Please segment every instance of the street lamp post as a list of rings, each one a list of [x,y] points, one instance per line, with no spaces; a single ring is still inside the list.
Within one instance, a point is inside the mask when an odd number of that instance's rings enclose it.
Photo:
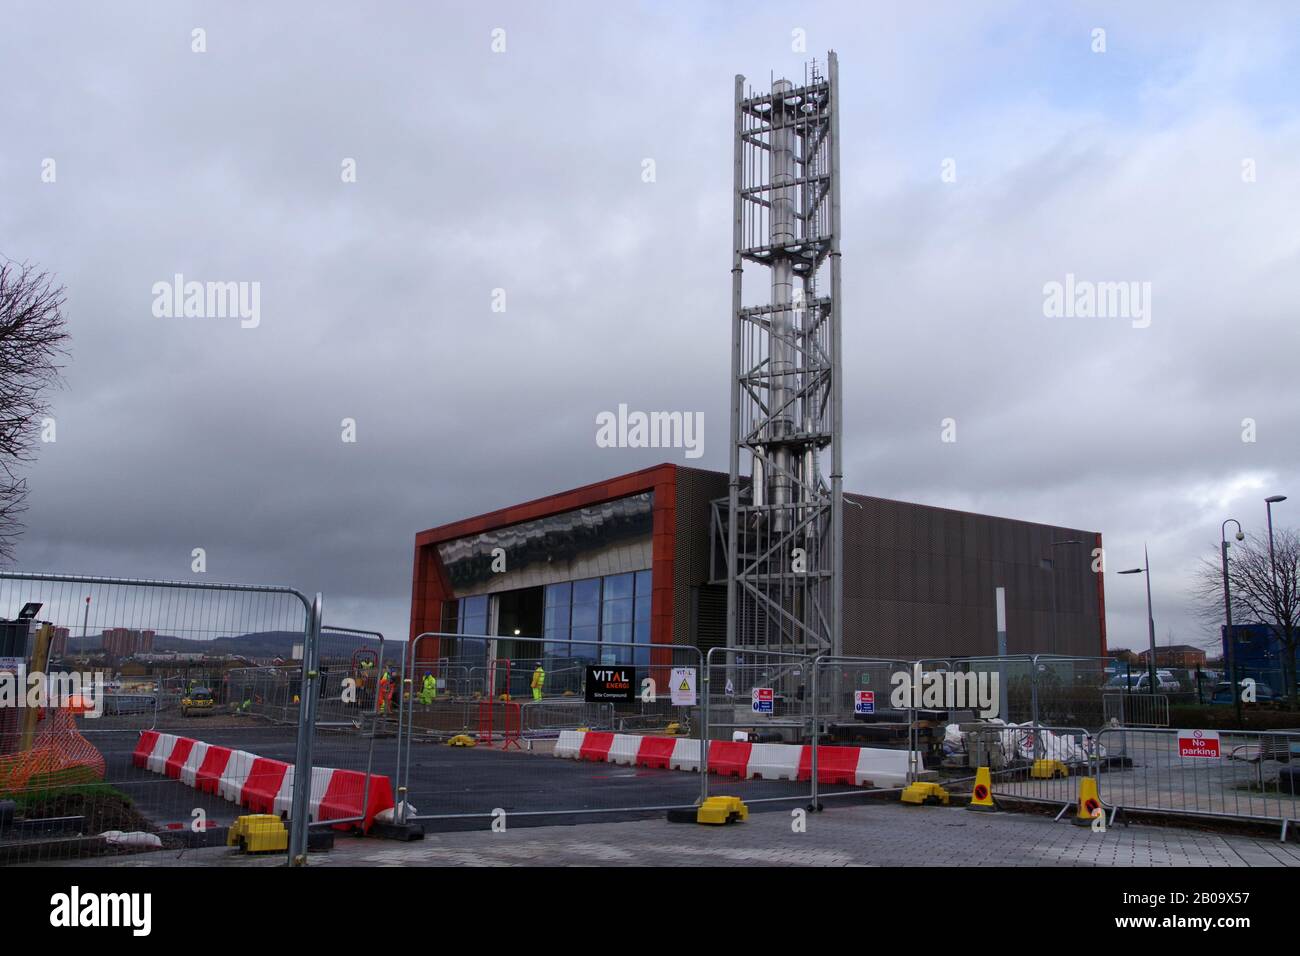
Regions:
[[[1226,539],[1226,524],[1230,522],[1238,526],[1235,536],[1238,541],[1244,540],[1244,535],[1239,521],[1235,519],[1226,519],[1221,525],[1221,559],[1226,625],[1225,648],[1229,682],[1234,703],[1234,710],[1237,723],[1240,727],[1242,718],[1241,699],[1235,660],[1234,641],[1232,630],[1232,617],[1228,569],[1228,552],[1229,544]]]
[[[1270,563],[1272,582],[1275,592],[1277,587],[1276,578],[1276,569],[1274,551],[1274,547],[1273,528],[1271,516],[1271,508],[1272,504],[1282,502],[1288,499],[1286,495],[1274,495],[1265,499],[1266,507],[1269,544]]]
[[[1137,574],[1142,573],[1146,575],[1146,587],[1149,639],[1149,655],[1148,676],[1149,684],[1148,693],[1155,694],[1158,688],[1156,676],[1156,667],[1155,632],[1152,608],[1152,602],[1149,563],[1149,551],[1144,543],[1144,567],[1125,570],[1118,573],[1123,574]]]
[[[1281,602],[1276,600],[1278,593],[1278,588],[1274,550],[1273,529],[1271,515],[1272,504],[1288,500],[1286,495],[1273,495],[1265,499],[1266,507],[1269,544],[1270,568],[1270,580],[1273,591],[1270,602],[1276,611]],[[1290,684],[1291,680],[1285,660],[1285,645],[1283,645],[1282,675],[1284,684]],[[1292,688],[1288,687],[1286,699],[1290,702],[1293,698]],[[1275,622],[1280,628],[1281,620]]]
[[[83,617],[83,629],[81,645],[82,655],[87,654],[86,649],[88,622],[88,616],[92,597],[88,596],[85,599],[85,611]]]

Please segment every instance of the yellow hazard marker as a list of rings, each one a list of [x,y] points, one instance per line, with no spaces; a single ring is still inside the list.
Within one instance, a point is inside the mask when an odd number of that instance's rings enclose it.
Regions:
[[[732,796],[713,796],[707,798],[703,804],[698,808],[696,815],[696,822],[700,824],[719,825],[724,825],[737,821],[743,821],[747,819],[748,813],[747,808],[740,798]]]
[[[901,793],[901,802],[914,805],[920,805],[937,802],[947,806],[950,801],[950,793],[938,784],[933,782],[917,782],[907,786]]]
[[[1061,760],[1039,759],[1034,761],[1029,777],[1036,779],[1052,779],[1056,777],[1065,778],[1069,776],[1069,769]]]
[[[241,815],[228,830],[227,845],[240,847],[241,851],[247,853],[260,853],[286,850],[288,845],[288,834],[283,822],[278,816],[270,814]]]
[[[465,747],[475,747],[477,742],[475,738],[466,734],[458,734],[448,740],[448,746]]]
[[[1105,814],[1101,803],[1096,780],[1091,777],[1084,776],[1080,778],[1078,804],[1076,814],[1072,822],[1078,826],[1091,826],[1094,819],[1098,814]]]
[[[673,736],[678,734],[681,725],[677,722],[670,722],[665,729],[665,735]]]
[[[975,784],[972,791],[972,799],[965,809],[986,812],[993,812],[998,810],[992,798],[990,769],[986,766],[982,766],[977,769]]]

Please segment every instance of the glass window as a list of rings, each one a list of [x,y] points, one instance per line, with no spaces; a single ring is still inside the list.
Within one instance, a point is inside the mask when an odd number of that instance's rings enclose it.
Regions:
[[[458,619],[459,625],[458,632],[464,634],[486,634],[487,626],[488,597],[484,595],[464,598],[460,600]]]
[[[649,619],[636,621],[633,626],[634,635],[633,640],[638,645],[635,649],[633,664],[639,667],[648,667],[651,662],[650,650],[651,634]]]
[[[572,608],[572,626],[576,637],[576,630],[580,627],[588,627],[595,629],[599,622],[599,614],[600,608],[599,604],[593,603],[591,604],[575,604]]]
[[[598,603],[600,599],[600,589],[601,581],[598,577],[573,582],[572,598],[574,605],[590,603]]]
[[[630,643],[632,638],[633,601],[635,578],[633,573],[606,576],[603,580],[603,597],[601,625],[602,629],[602,659],[616,664],[627,665],[632,663],[632,648],[610,646],[606,649],[605,644]]]
[[[545,589],[545,606],[549,608],[559,606],[568,606],[571,600],[572,588],[571,581],[560,584],[547,585]]]
[[[651,592],[647,581],[646,586],[643,591],[640,580],[638,584],[635,601],[635,619],[640,620],[649,620],[651,616]]]
[[[630,599],[604,602],[602,624],[616,624],[627,623],[633,620],[633,602]]]
[[[598,649],[595,643],[577,643],[581,641],[596,642],[599,637],[599,631],[595,625],[587,626],[575,626],[571,630],[571,635],[573,642],[570,653],[575,658],[594,663],[598,660]]]
[[[614,642],[631,643],[633,634],[633,626],[631,621],[620,623],[606,621],[602,626],[602,642]]]
[[[649,569],[635,573],[635,599],[633,624],[634,642],[639,646],[635,649],[633,663],[636,667],[648,667],[651,663],[651,603],[652,573]]]
[[[604,597],[605,601],[633,598],[634,574],[625,574],[608,576],[603,579]]]
[[[575,641],[583,640],[595,642],[599,641],[600,603],[600,578],[594,578],[573,582],[570,637]],[[575,644],[571,648],[571,653],[574,657],[594,663],[599,660],[599,650],[595,644]]]
[[[544,634],[545,644],[544,655],[548,657],[563,657],[568,655],[568,641],[570,634],[570,624],[569,585],[560,586],[548,586],[546,590],[546,606],[544,610]]]
[[[567,632],[569,625],[570,606],[566,605],[559,607],[546,607],[544,613],[544,628],[547,635],[557,632]]]

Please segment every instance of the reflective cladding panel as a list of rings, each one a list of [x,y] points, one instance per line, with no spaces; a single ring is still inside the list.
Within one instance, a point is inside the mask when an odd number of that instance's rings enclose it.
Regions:
[[[489,531],[437,545],[438,553],[457,596],[548,584],[575,578],[601,576],[650,566],[653,492],[643,493]],[[505,572],[493,568],[493,550],[499,548],[504,552]],[[581,597],[573,594],[575,604]]]

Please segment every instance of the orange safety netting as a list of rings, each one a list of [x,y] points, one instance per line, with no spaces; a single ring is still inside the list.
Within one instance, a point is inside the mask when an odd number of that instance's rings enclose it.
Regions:
[[[73,709],[60,708],[42,710],[30,750],[0,756],[0,795],[49,786],[103,780],[105,773],[105,760],[99,750],[77,730]]]

